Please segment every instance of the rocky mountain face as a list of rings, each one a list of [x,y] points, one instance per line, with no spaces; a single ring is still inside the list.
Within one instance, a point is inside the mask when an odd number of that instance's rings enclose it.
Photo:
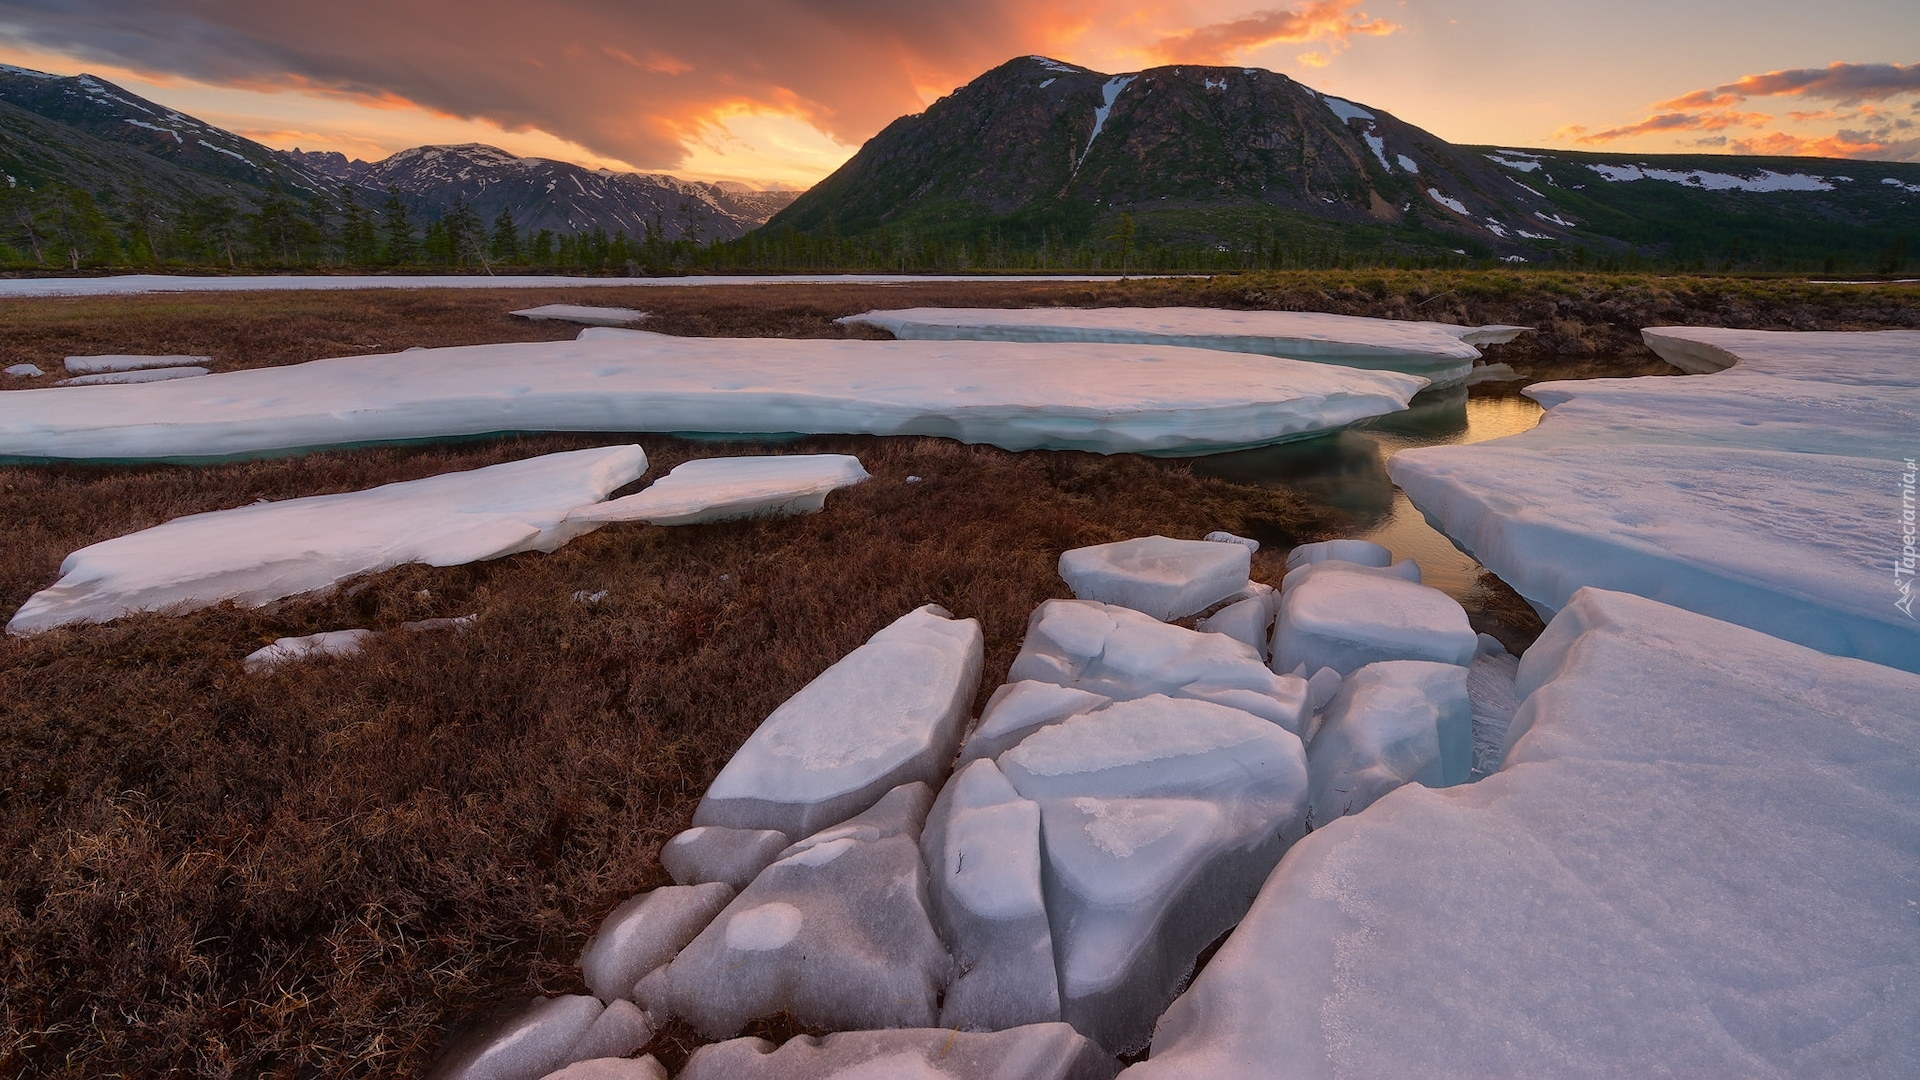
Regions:
[[[1034,241],[1106,235],[1123,213],[1138,225],[1140,240],[1174,244],[1244,243],[1256,233],[1269,238],[1304,229],[1408,251],[1445,249],[1526,261],[1569,248],[1667,250],[1694,241],[1737,245],[1741,229],[1789,230],[1800,244],[1850,246],[1883,242],[1886,228],[1920,230],[1920,166],[1876,162],[1718,157],[1643,158],[1457,146],[1378,109],[1320,93],[1286,76],[1257,68],[1173,66],[1114,76],[1038,56],[1013,59],[875,136],[847,164],[772,218],[771,227],[847,235],[894,229],[963,236],[989,228]],[[1650,196],[1665,225],[1647,228]],[[1806,180],[1845,173],[1853,179]]]
[[[297,196],[332,192],[334,185],[323,177],[279,157],[274,150],[141,97],[91,74],[66,77],[0,64],[0,165],[13,185],[70,184],[98,197],[127,198],[137,187],[163,199],[230,193],[249,205],[274,190]]]
[[[486,222],[506,208],[523,231],[550,229],[557,233],[578,233],[597,227],[638,239],[652,232],[665,241],[732,239],[758,226],[793,199],[794,192],[753,190],[742,185],[692,182],[665,175],[591,170],[569,163],[540,158],[523,158],[490,146],[467,144],[454,146],[425,146],[404,150],[378,162],[350,161],[340,153],[278,152],[289,163],[355,189],[363,204],[377,207],[391,188],[415,215],[434,216],[457,201],[469,203]]]

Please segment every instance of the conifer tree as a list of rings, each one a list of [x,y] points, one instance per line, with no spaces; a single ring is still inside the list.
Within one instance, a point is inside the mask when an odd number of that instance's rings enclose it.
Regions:
[[[381,228],[385,235],[384,261],[390,264],[410,264],[419,260],[419,252],[415,235],[405,207],[401,201],[396,188],[388,187],[388,194],[381,211],[383,220]]]

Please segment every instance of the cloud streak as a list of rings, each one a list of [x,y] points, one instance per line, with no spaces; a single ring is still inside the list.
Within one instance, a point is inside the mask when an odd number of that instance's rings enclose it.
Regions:
[[[1294,8],[1257,11],[1243,17],[1165,33],[1145,53],[1159,63],[1229,64],[1240,53],[1277,43],[1327,42],[1334,47],[1342,46],[1351,35],[1384,36],[1400,29],[1395,23],[1358,11],[1361,0],[1314,0]],[[1319,62],[1303,60],[1313,66],[1323,66],[1325,57],[1311,53]]]
[[[1915,141],[1895,137],[1894,132],[1910,122],[1890,117],[1885,106],[1874,103],[1920,92],[1920,64],[1858,64],[1835,62],[1823,68],[1786,69],[1748,76],[1713,87],[1696,90],[1652,106],[1653,112],[1639,122],[1592,131],[1578,124],[1560,129],[1554,136],[1588,146],[1639,137],[1682,132],[1713,133],[1735,128],[1765,128],[1777,120],[1772,114],[1742,110],[1738,107],[1755,99],[1784,98],[1794,101],[1832,103],[1827,107],[1788,110],[1787,119],[1797,125],[1861,122],[1868,130],[1845,129],[1812,135],[1778,131],[1741,138],[1713,136],[1693,140],[1693,144],[1747,155],[1850,157],[1912,157]]]

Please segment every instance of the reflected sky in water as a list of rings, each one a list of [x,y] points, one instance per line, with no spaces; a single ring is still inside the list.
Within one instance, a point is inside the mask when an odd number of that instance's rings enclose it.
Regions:
[[[1388,547],[1397,558],[1413,558],[1419,563],[1425,582],[1463,600],[1471,590],[1482,568],[1431,527],[1388,477],[1385,459],[1398,450],[1423,446],[1473,443],[1524,432],[1536,426],[1543,409],[1513,389],[1459,387],[1419,394],[1407,411],[1377,420],[1372,425],[1319,438],[1193,460],[1195,473],[1243,483],[1284,486],[1306,498],[1348,513],[1362,523],[1355,534]]]

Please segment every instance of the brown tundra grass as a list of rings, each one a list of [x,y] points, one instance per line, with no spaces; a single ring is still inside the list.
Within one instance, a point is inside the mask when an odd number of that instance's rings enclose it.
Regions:
[[[140,616],[0,643],[0,1075],[392,1076],[418,1073],[450,1026],[504,998],[582,990],[574,963],[587,935],[621,899],[666,880],[655,858],[721,765],[774,706],[890,620],[926,601],[983,621],[990,653],[983,697],[1006,671],[1034,605],[1065,592],[1053,569],[1061,549],[1153,532],[1190,537],[1218,527],[1265,539],[1254,576],[1277,582],[1286,545],[1340,535],[1347,522],[1286,492],[1200,478],[1179,463],[1072,453],[1009,453],[933,439],[813,438],[777,450],[857,453],[874,480],[832,496],[819,516],[689,527],[609,526],[558,551],[454,568],[403,567],[275,607]],[[1741,288],[1560,279],[1514,288],[1493,277],[1272,275],[1259,279],[1058,286],[1015,284],[247,295],[0,303],[0,360],[55,367],[68,352],[210,352],[222,369],[402,347],[570,336],[573,327],[506,320],[507,308],[556,301],[634,306],[657,313],[652,328],[683,334],[835,335],[831,317],[882,305],[1189,302],[1522,322],[1547,311],[1563,326],[1497,358],[1545,373],[1661,370],[1629,335],[1643,321],[1705,321],[1732,296],[1769,324],[1914,325],[1912,292],[1777,287],[1757,301]],[[0,466],[0,616],[52,581],[68,551],[182,514],[362,487],[584,446],[640,441],[657,477],[688,457],[767,450],[644,437],[561,435],[336,452],[212,467]],[[471,631],[383,634],[355,660],[289,665],[264,678],[243,674],[239,658],[277,636],[477,613]],[[1524,604],[1489,580],[1480,617],[1526,633]],[[606,589],[597,605],[569,598]]]

